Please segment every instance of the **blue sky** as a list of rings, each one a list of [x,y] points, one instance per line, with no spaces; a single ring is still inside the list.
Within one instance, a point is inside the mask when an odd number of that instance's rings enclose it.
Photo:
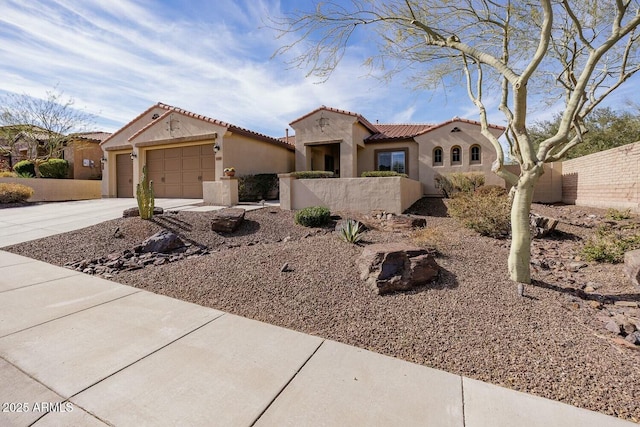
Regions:
[[[273,136],[282,136],[289,122],[322,105],[359,112],[372,122],[391,123],[422,122],[432,123],[447,120],[455,116],[477,120],[477,111],[463,91],[415,91],[399,78],[388,84],[367,76],[369,70],[361,65],[370,47],[363,36],[350,50],[328,82],[318,85],[315,78],[305,78],[306,70],[289,69],[282,57],[270,58],[282,43],[264,23],[266,15],[276,16],[294,6],[304,7],[305,1],[249,0],[201,0],[179,1],[125,0],[72,0],[26,1],[0,0],[0,91],[44,97],[46,92],[56,86],[74,99],[77,107],[97,116],[95,126],[97,130],[115,131],[153,104],[159,101]],[[500,114],[489,102],[490,120],[497,124],[504,124]],[[555,110],[546,109],[532,115],[546,119]]]

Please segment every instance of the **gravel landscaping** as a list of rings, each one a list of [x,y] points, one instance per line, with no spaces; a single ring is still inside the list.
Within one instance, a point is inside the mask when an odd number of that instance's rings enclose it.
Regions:
[[[525,289],[525,297],[518,297],[515,285],[507,279],[506,262],[510,241],[482,237],[448,217],[443,201],[423,199],[409,210],[425,216],[438,250],[437,261],[442,268],[438,281],[413,291],[379,296],[361,280],[355,263],[363,248],[339,240],[331,227],[314,229],[294,225],[293,213],[270,207],[247,213],[241,229],[229,235],[211,231],[211,212],[170,212],[146,222],[138,218],[121,218],[76,231],[9,247],[5,250],[60,265],[85,259],[100,257],[130,249],[161,229],[172,230],[194,246],[207,246],[209,253],[175,262],[115,274],[114,281],[284,327],[327,338],[424,365],[630,420],[640,423],[640,349],[604,328],[604,318],[621,314],[632,320],[640,318],[640,293],[622,273],[622,264],[614,265],[583,261],[579,254],[585,239],[594,233],[595,226],[605,221],[605,211],[571,206],[535,206],[534,211],[561,219],[556,232],[546,239],[536,240],[533,245],[534,283]],[[361,244],[412,240],[409,232],[367,231]],[[624,221],[629,227],[640,226],[638,217]]]

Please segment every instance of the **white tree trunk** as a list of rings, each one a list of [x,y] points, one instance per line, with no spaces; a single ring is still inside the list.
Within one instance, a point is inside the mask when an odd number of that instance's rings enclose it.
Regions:
[[[532,170],[523,172],[518,181],[512,203],[511,212],[511,222],[512,238],[508,263],[508,268],[511,280],[518,283],[527,284],[531,283],[530,270],[530,248],[531,244],[530,223],[529,215],[535,186],[542,171],[540,167],[534,167]]]

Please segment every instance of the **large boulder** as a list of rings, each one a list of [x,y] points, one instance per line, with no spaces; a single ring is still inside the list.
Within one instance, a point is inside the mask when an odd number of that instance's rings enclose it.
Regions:
[[[425,249],[406,245],[401,243],[393,243],[389,244],[377,244],[366,246],[358,261],[358,267],[361,273],[361,277],[380,295],[397,291],[406,291],[425,284],[431,281],[437,277],[440,269],[431,253]]]
[[[238,229],[244,219],[245,214],[245,210],[240,208],[225,208],[214,213],[211,225],[213,231],[230,233]]]
[[[150,252],[163,253],[167,253],[184,246],[184,242],[175,234],[167,230],[162,230],[142,242],[141,247],[141,252],[145,253]]]
[[[624,259],[624,271],[631,281],[633,285],[640,289],[640,249],[636,250],[625,252]]]

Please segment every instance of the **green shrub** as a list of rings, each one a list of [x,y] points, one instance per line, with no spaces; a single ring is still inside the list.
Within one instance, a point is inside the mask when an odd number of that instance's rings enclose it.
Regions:
[[[334,173],[330,171],[298,171],[296,172],[292,172],[291,175],[299,179],[313,179],[330,178],[334,178]]]
[[[0,171],[0,178],[5,177],[16,177],[18,176],[15,172],[7,171]]]
[[[339,237],[346,242],[354,244],[359,242],[362,237],[362,233],[361,226],[360,222],[352,219],[347,219],[340,229],[339,233]]]
[[[491,189],[478,193],[460,192],[450,199],[448,205],[448,211],[450,216],[458,220],[466,227],[474,230],[482,235],[498,238],[508,236],[510,229],[510,201],[508,196],[504,195],[500,189]]]
[[[0,183],[0,203],[15,203],[24,202],[34,194],[34,190],[32,188],[22,184],[12,183]]]
[[[29,160],[24,160],[19,162],[14,165],[13,169],[19,177],[20,176],[25,177],[27,174],[31,176],[35,176],[36,174],[35,170],[35,166],[33,162]]]
[[[40,164],[39,169],[41,176],[45,178],[64,179],[68,177],[69,169],[69,162],[64,159],[60,159],[52,158]]]
[[[277,174],[258,174],[254,175],[246,175],[238,178],[239,201],[256,201],[268,199],[270,194],[277,194],[279,190],[279,180]]]
[[[308,227],[320,227],[328,223],[330,219],[330,211],[328,208],[320,206],[314,206],[301,209],[295,215],[295,223]]]
[[[629,219],[631,218],[631,210],[629,209],[622,211],[612,208],[607,210],[606,217],[608,219],[618,221]]]
[[[480,172],[467,172],[463,173],[452,173],[435,177],[435,184],[436,188],[440,189],[445,198],[449,198],[460,192],[466,193],[473,192],[478,188],[484,185],[485,181],[485,175]]]
[[[624,261],[624,252],[640,248],[640,235],[637,235],[625,237],[606,226],[599,226],[593,236],[588,239],[582,250],[582,254],[586,260],[610,263],[620,263]]]
[[[408,178],[408,175],[403,173],[399,173],[395,171],[366,171],[361,174],[361,177],[397,177],[397,176],[401,177]]]

